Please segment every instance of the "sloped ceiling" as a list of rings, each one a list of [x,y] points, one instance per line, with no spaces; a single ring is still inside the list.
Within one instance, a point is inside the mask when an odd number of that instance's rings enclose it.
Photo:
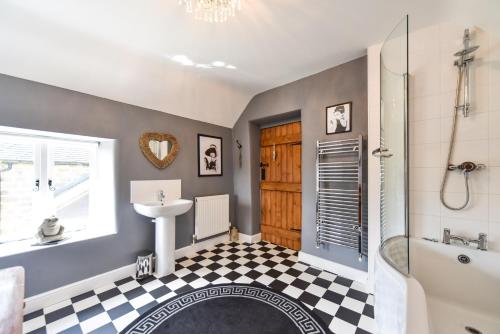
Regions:
[[[248,102],[255,94],[331,67],[363,55],[366,47],[382,40],[405,13],[413,14],[413,26],[425,25],[456,12],[465,13],[495,0],[473,1],[451,0],[434,1],[366,0],[242,0],[243,10],[226,23],[212,24],[198,21],[186,13],[176,0],[1,0],[0,5],[0,73],[36,81],[90,94],[228,127],[232,127]],[[224,61],[237,69],[187,67],[171,59],[181,55],[198,64],[209,64],[214,61]]]

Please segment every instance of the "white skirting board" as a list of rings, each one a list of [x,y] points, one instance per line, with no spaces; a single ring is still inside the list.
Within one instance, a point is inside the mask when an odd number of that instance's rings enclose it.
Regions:
[[[177,259],[185,256],[189,256],[200,251],[214,246],[217,244],[229,241],[229,236],[226,232],[226,234],[206,240],[184,247],[185,248],[176,249],[175,254],[175,258]]]
[[[48,306],[53,305],[88,291],[104,286],[131,275],[135,274],[135,263],[95,276],[79,281],[63,286],[59,288],[42,293],[25,299],[25,304],[24,313],[26,314]]]
[[[239,240],[240,242],[251,243],[255,243],[261,241],[261,233],[256,234],[252,235],[242,234],[244,233],[239,233]]]
[[[66,285],[59,288],[42,293],[25,299],[25,303],[24,314],[26,314],[58,303],[91,290],[111,284],[116,281],[135,274],[136,265],[134,263],[89,278]],[[215,246],[215,245],[229,240],[229,236],[226,234],[224,235],[182,248],[176,249],[175,254],[176,259],[193,254],[201,250]]]
[[[314,255],[309,254],[299,251],[299,255],[298,257],[299,261],[303,262],[317,268],[328,271],[330,272],[364,284],[367,284],[368,273],[364,271],[356,269],[328,260],[319,257]]]

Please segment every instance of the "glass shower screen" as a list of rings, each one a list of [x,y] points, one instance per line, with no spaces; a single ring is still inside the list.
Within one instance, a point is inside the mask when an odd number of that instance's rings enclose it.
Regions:
[[[381,114],[380,125],[380,148],[374,151],[374,155],[380,156],[381,172],[381,218],[381,253],[390,264],[403,274],[409,274],[408,237],[408,133],[407,129],[408,99],[408,17],[406,16],[394,29],[385,41],[382,47],[380,57],[380,110]]]

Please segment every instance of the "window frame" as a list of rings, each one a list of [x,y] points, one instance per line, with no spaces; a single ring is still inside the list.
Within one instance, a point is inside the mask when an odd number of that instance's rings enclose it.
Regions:
[[[38,179],[40,187],[37,193],[38,198],[32,201],[47,201],[54,198],[54,193],[49,190],[48,181],[53,175],[53,161],[51,155],[51,150],[55,145],[72,147],[76,146],[89,148],[89,166],[90,170],[89,181],[89,199],[88,216],[85,223],[85,228],[75,231],[66,231],[72,237],[57,244],[40,247],[35,247],[31,244],[34,242],[33,236],[38,232],[36,230],[43,220],[39,219],[40,223],[32,224],[34,229],[31,236],[25,238],[8,240],[0,243],[0,257],[33,250],[48,247],[90,239],[112,234],[116,234],[116,222],[114,198],[114,140],[72,135],[68,135],[31,130],[9,128],[0,126],[0,140],[4,139],[27,142],[33,145],[33,166],[34,170],[32,184]],[[111,189],[103,189],[107,195],[112,194],[112,203],[102,203],[103,195],[99,196],[101,183]],[[110,212],[104,215],[108,221],[102,222],[99,212],[108,205]],[[105,152],[100,152],[102,140],[107,142]],[[113,180],[100,182],[100,175],[108,178],[112,176]],[[34,207],[32,216],[41,215]],[[109,170],[100,171],[101,167],[109,168]],[[106,165],[111,161],[111,166]],[[108,223],[110,217],[113,220]],[[101,164],[99,160],[104,160]],[[38,221],[34,217],[33,221]]]

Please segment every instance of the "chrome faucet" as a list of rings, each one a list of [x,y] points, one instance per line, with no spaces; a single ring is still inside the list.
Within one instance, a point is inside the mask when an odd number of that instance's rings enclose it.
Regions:
[[[487,234],[483,233],[479,233],[478,239],[474,240],[469,240],[469,244],[477,244],[477,249],[479,249],[485,251],[487,250],[487,243],[488,245],[487,238]]]
[[[444,228],[443,235],[443,243],[448,244],[450,244],[452,240],[453,241],[458,241],[462,243],[463,245],[468,246],[471,244],[477,244],[477,249],[479,249],[485,251],[487,250],[487,234],[483,233],[479,233],[478,239],[474,240],[471,240],[464,237],[453,235],[452,236],[451,232],[449,228]]]
[[[165,195],[163,190],[159,190],[158,193],[158,200],[161,202],[163,202],[166,196]]]
[[[449,228],[445,228],[444,230],[443,237],[443,243],[448,244],[450,244],[453,240],[461,242],[464,245],[468,245],[468,241],[466,238],[458,236],[452,235],[451,236],[451,232]]]

